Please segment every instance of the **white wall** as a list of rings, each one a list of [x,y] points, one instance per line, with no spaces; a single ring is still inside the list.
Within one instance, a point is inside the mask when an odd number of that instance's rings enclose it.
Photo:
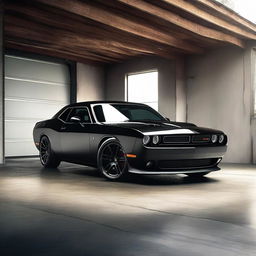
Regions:
[[[194,56],[187,59],[186,67],[187,81],[187,114],[188,122],[192,122],[199,125],[223,130],[228,136],[228,150],[224,158],[224,162],[243,163],[250,163],[252,159],[251,120],[251,84],[249,70],[251,69],[250,58],[251,48],[245,50],[233,47],[229,47],[211,51],[204,55],[200,56]]]
[[[178,58],[176,61],[176,108],[176,121],[181,122],[186,122],[187,116],[187,96],[186,79],[185,66],[185,62],[184,58]]]
[[[77,102],[86,101],[100,100],[104,100],[104,81],[105,83],[104,67],[102,66],[96,66],[79,63],[77,63]]]
[[[106,100],[125,100],[125,80],[126,74],[130,73],[134,73],[149,70],[158,70],[158,82],[159,112],[163,115],[175,121],[176,115],[176,107],[175,100],[176,96],[175,89],[175,63],[173,60],[169,60],[158,57],[142,57],[120,63],[109,65],[106,71],[106,87],[105,94]]]

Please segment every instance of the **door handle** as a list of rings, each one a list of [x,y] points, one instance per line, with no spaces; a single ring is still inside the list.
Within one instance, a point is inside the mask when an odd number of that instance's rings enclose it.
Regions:
[[[66,126],[63,126],[59,129],[62,130],[66,130]]]

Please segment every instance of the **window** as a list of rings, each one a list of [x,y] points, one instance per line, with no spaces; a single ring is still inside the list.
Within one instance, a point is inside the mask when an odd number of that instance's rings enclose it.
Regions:
[[[67,122],[72,122],[71,119],[71,117],[78,117],[80,118],[82,123],[91,123],[90,116],[87,108],[83,107],[85,108],[73,108],[67,120]]]
[[[156,110],[158,110],[158,72],[156,71],[150,71],[152,72],[147,72],[136,74],[128,74],[127,76],[126,93],[126,100],[130,102],[135,102],[147,104]]]
[[[64,110],[64,113],[63,111],[59,117],[59,119],[65,122],[66,121],[71,109],[70,108],[66,108],[68,109]]]
[[[128,121],[128,119],[125,115],[120,112],[113,106],[109,104],[102,104],[94,107],[94,110],[97,117],[97,120],[100,122],[110,122],[108,123],[115,122],[121,122]]]
[[[111,104],[106,103],[102,104],[94,105],[93,109],[97,119],[100,122],[112,123],[127,122],[136,122],[151,121],[155,122],[159,121],[163,121],[165,120],[160,114],[150,107],[139,104],[121,104],[113,103]]]

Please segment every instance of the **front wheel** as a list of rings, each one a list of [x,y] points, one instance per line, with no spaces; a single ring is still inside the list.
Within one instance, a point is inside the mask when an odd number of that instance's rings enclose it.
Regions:
[[[107,179],[112,180],[120,180],[124,178],[127,174],[128,172],[128,164],[126,156],[124,151],[120,143],[115,139],[108,139],[101,145],[98,151],[98,168],[99,170]]]
[[[43,136],[40,141],[39,151],[40,159],[42,165],[47,168],[55,168],[59,166],[60,162],[60,161],[55,155],[51,148],[51,144],[49,138],[45,136]]]

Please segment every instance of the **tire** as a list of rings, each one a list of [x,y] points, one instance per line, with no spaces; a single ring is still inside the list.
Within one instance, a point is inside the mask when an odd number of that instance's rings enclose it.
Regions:
[[[187,175],[191,178],[198,179],[202,178],[210,172],[202,172],[200,173],[195,173],[185,174]]]
[[[51,144],[50,141],[47,136],[43,136],[40,141],[39,149],[39,153],[41,164],[46,168],[54,168],[58,167],[61,161],[58,159],[54,153],[51,148]]]
[[[128,172],[128,164],[126,156],[124,151],[120,143],[115,139],[110,138],[103,142],[99,148],[97,158],[98,168],[102,175],[109,180],[115,181],[116,180],[122,180],[127,176]]]

